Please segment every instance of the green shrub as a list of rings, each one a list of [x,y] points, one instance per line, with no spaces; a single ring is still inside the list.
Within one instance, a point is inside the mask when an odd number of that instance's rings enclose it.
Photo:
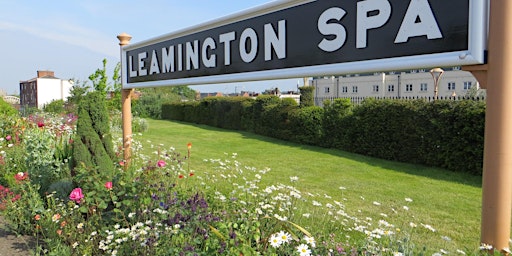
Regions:
[[[337,99],[324,102],[324,109],[316,107],[308,107],[303,104],[299,107],[293,99],[280,99],[276,96],[262,95],[255,99],[212,97],[204,99],[200,102],[167,104],[162,106],[163,118],[203,124],[229,129],[242,129],[266,136],[308,144],[334,148],[390,160],[428,165],[479,175],[482,171],[485,103],[474,101],[438,101],[430,103],[425,101],[385,100],[367,99],[361,105],[353,106],[348,99]]]
[[[50,184],[47,190],[50,193],[54,193],[56,198],[63,199],[63,200],[67,199],[70,193],[74,188],[74,186],[73,181],[67,178],[65,179],[59,180]]]
[[[148,127],[147,121],[143,118],[137,116],[133,116],[132,119],[132,132],[135,133],[143,132],[147,131]],[[115,129],[117,131],[122,132],[122,114],[119,110],[115,110],[111,112],[110,117],[111,129]]]
[[[348,138],[350,123],[351,122],[347,122],[352,113],[353,106],[350,101],[350,99],[343,99],[339,98],[332,101],[328,101],[324,102],[324,115],[322,121],[323,133],[324,137],[321,142],[322,146],[338,148],[348,148],[349,142],[348,144],[349,136]]]
[[[376,100],[370,99],[365,101],[354,109],[351,136],[354,152],[396,161],[407,161],[418,162],[417,155],[421,141],[421,135],[418,131],[420,119],[418,115],[418,107],[425,103],[422,101],[407,101],[385,100]]]
[[[298,106],[295,100],[288,98],[282,100],[276,97],[277,99],[276,101],[270,100],[267,104],[263,105],[263,110],[261,113],[259,124],[259,129],[255,132],[263,135],[277,138],[281,139],[288,140],[293,136],[292,132],[289,117],[289,113],[298,108]]]
[[[75,168],[83,165],[87,168],[95,168],[107,172],[113,171],[115,159],[115,155],[110,130],[109,118],[105,103],[105,99],[101,93],[97,92],[92,92],[85,95],[78,107],[78,118],[76,136],[73,146],[73,167]]]
[[[422,120],[427,120],[423,124],[417,123],[423,134],[423,144],[421,153],[423,163],[456,171],[465,172],[478,175],[482,174],[485,121],[485,102],[475,101],[438,101],[426,105],[419,113]]]
[[[315,106],[314,97],[314,93],[315,87],[313,86],[303,86],[299,88],[300,92],[300,106],[303,107]]]
[[[263,113],[265,110],[271,108],[268,106],[273,106],[279,103],[280,99],[276,96],[270,95],[261,95],[256,98],[256,99],[254,104],[252,108],[253,122],[253,131],[260,134],[266,134],[267,127],[264,124],[262,119]]]
[[[4,115],[9,116],[17,115],[18,113],[18,111],[12,106],[8,103],[4,101],[2,97],[0,97],[0,115]]]
[[[296,109],[291,111],[289,115],[289,120],[290,124],[289,127],[291,131],[291,139],[292,141],[304,144],[316,145],[320,144],[323,137],[323,132],[322,121],[324,114],[324,109],[320,107],[314,106],[309,107],[304,107]]]
[[[65,112],[64,100],[54,100],[44,106],[43,110],[46,112],[56,114],[60,114]]]
[[[47,192],[51,184],[61,179],[70,177],[70,169],[68,164],[70,160],[70,154],[66,154],[67,150],[65,149],[69,147],[68,141],[70,137],[66,136],[62,137],[57,136],[49,129],[45,127],[41,127],[41,129],[31,129],[26,131],[23,138],[26,149],[26,153],[25,158],[27,170],[31,177],[37,177],[32,180],[39,187],[39,192],[43,195]]]

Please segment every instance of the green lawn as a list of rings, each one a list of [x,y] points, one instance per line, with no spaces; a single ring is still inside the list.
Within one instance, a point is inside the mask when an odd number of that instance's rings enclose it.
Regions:
[[[268,167],[273,171],[266,175],[264,182],[289,182],[291,176],[299,176],[300,190],[320,195],[327,194],[344,201],[348,212],[377,219],[382,218],[407,225],[411,222],[428,224],[436,229],[436,233],[424,234],[417,234],[421,242],[416,241],[417,245],[424,243],[434,247],[447,249],[453,253],[457,249],[476,249],[479,245],[481,206],[481,178],[446,171],[429,167],[386,161],[335,150],[296,144],[243,132],[225,130],[199,125],[157,120],[148,120],[149,130],[136,138],[143,142],[145,151],[154,151],[160,145],[167,147],[174,146],[178,152],[187,153],[187,143],[192,143],[191,167],[195,172],[200,173],[205,164],[202,159],[225,158],[224,153],[238,153],[238,159],[243,165],[261,168]],[[405,206],[405,198],[411,198],[413,202],[407,204],[411,210],[408,216],[393,214],[392,208],[396,210]],[[385,213],[389,217],[382,217],[380,213]],[[347,188],[340,191],[340,187]],[[380,205],[372,203],[377,201]]]

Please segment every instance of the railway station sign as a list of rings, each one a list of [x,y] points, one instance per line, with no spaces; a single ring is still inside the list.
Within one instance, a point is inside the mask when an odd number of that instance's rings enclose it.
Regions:
[[[280,79],[313,76],[335,75],[423,68],[442,66],[459,66],[485,63],[487,32],[488,0],[330,0],[280,0],[155,38],[122,47],[123,88],[131,88],[235,82],[242,81]]]

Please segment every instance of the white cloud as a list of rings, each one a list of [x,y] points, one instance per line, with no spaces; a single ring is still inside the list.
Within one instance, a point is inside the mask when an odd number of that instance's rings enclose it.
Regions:
[[[38,26],[33,26],[0,21],[0,29],[8,30],[19,31],[49,40],[57,41],[75,46],[81,47],[89,50],[98,53],[108,56],[116,57],[119,56],[119,49],[115,37],[109,38],[98,33],[93,30],[71,24],[72,23],[64,23],[44,22],[47,24],[41,24]],[[43,29],[45,28],[52,28],[50,29]]]

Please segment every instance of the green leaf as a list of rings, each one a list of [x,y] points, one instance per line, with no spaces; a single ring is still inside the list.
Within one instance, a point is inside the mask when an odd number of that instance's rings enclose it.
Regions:
[[[130,200],[124,200],[123,199],[122,204],[126,206],[131,206],[132,205],[132,201]]]
[[[102,209],[106,209],[107,207],[107,203],[106,205],[105,201],[101,201],[99,205],[98,204],[98,208]]]
[[[213,233],[218,237],[224,241],[225,239],[225,237],[221,234],[219,230],[218,230],[214,227],[210,225],[208,225]]]

